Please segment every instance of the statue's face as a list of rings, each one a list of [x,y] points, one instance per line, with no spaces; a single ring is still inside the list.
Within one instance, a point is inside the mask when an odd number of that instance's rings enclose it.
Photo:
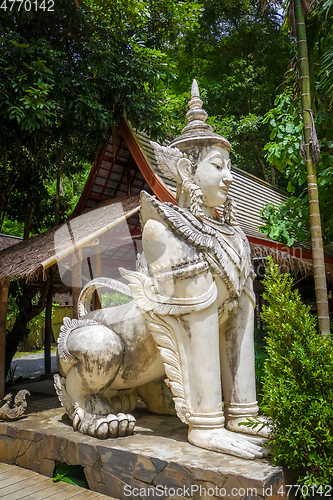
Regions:
[[[196,171],[193,177],[194,182],[200,187],[203,194],[203,201],[206,206],[211,208],[220,206],[226,202],[229,187],[233,180],[230,170],[229,152],[218,146],[206,147],[200,156]]]

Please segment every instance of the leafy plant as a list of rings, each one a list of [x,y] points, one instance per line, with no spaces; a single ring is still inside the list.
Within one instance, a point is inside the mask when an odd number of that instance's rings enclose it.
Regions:
[[[286,466],[294,471],[298,482],[309,487],[316,485],[327,485],[333,483],[333,433],[333,350],[330,336],[324,338],[317,333],[317,318],[311,315],[309,307],[302,304],[298,291],[294,289],[294,280],[287,274],[279,274],[278,265],[274,265],[271,258],[264,281],[265,290],[263,297],[269,304],[263,306],[262,318],[267,324],[267,347],[268,358],[265,364],[262,410],[269,419],[272,427],[272,434],[270,442],[274,447],[274,463]]]
[[[70,484],[75,486],[79,486],[84,488],[88,488],[88,486],[82,465],[69,465],[66,463],[61,463],[56,466],[53,477],[53,481],[56,482],[62,481]]]
[[[102,294],[101,299],[102,297],[102,308],[112,307],[127,303],[132,300],[131,298],[119,293],[117,293],[111,294],[107,292]]]
[[[306,185],[307,173],[300,154],[300,147],[302,131],[302,122],[300,100],[300,96],[295,96],[294,91],[291,87],[287,87],[282,94],[276,97],[273,108],[265,115],[264,123],[269,123],[271,132],[270,141],[265,145],[266,157],[269,163],[282,174],[284,172],[286,179],[286,189],[292,195],[278,207],[270,203],[263,208],[261,216],[265,224],[258,229],[267,236],[291,247],[296,242],[310,241],[309,208],[308,191]],[[326,109],[318,109],[314,117],[321,150],[320,161],[317,167],[318,186],[323,237],[328,244],[333,239],[333,223],[331,213],[331,195],[333,183],[333,170],[332,163],[333,157],[332,114]]]
[[[18,365],[11,366],[8,371],[7,378],[11,383],[12,384],[13,384],[15,377],[15,373]]]

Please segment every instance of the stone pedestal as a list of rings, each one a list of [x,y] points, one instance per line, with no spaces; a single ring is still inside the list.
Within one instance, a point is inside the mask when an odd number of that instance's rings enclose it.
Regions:
[[[71,465],[82,464],[89,485],[92,490],[124,500],[128,498],[133,500],[161,498],[189,498],[197,500],[207,497],[223,499],[244,500],[268,500],[285,498],[282,492],[285,481],[282,469],[271,466],[268,460],[245,460],[195,447],[187,443],[187,426],[181,423],[177,417],[152,415],[144,411],[138,412],[136,434],[116,439],[99,440],[74,431],[68,418],[62,409],[58,408],[38,413],[32,414],[16,422],[0,422],[0,461],[30,469],[48,476],[52,476],[56,462],[65,462]]]

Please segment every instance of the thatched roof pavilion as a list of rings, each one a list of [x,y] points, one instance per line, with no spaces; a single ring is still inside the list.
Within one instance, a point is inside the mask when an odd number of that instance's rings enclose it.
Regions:
[[[51,229],[27,240],[22,240],[14,246],[9,247],[1,252],[0,271],[0,283],[6,279],[23,278],[33,282],[39,282],[45,280],[45,270],[88,244],[135,213],[139,210],[139,196],[125,196],[127,197],[106,200],[93,209],[86,210],[84,214],[76,217],[57,227]],[[58,289],[62,284],[58,283]]]
[[[33,285],[43,288],[43,284],[49,277],[49,267],[53,268],[52,278],[54,291],[67,291],[74,286],[72,272],[69,278],[62,274],[65,266],[53,265],[65,261],[68,256],[71,260],[70,270],[76,269],[72,261],[75,255],[77,261],[81,259],[82,251],[85,247],[100,245],[100,239],[114,228],[119,228],[125,220],[139,211],[139,197],[136,195],[123,198],[111,199],[102,202],[98,207],[88,210],[83,214],[61,225],[34,237],[11,246],[0,252],[0,399],[4,397],[5,381],[5,360],[6,324],[8,293],[10,280],[14,278],[25,278]],[[75,287],[76,296],[80,290]]]

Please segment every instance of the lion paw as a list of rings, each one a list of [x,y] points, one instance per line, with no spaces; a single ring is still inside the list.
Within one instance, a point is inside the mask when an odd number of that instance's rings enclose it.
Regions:
[[[99,439],[103,439],[121,437],[132,434],[134,431],[136,420],[131,414],[118,413],[117,415],[113,414],[110,414],[106,416],[93,415],[86,412],[80,408],[76,408],[73,420],[73,428],[81,433],[95,437]]]

